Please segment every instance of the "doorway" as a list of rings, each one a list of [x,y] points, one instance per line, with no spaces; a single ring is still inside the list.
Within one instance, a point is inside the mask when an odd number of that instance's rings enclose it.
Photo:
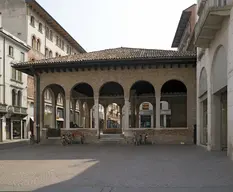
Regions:
[[[227,93],[226,91],[222,93],[221,94],[221,147],[222,151],[227,151],[227,141],[228,139],[227,126],[228,128],[227,123],[228,125],[227,120]]]

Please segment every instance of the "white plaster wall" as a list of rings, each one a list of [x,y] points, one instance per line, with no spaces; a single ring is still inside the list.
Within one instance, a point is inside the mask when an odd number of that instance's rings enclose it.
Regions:
[[[215,53],[218,47],[221,45],[223,46],[226,52],[227,61],[228,65],[228,83],[227,81],[228,87],[228,154],[231,159],[233,159],[233,128],[232,130],[233,122],[233,72],[232,74],[233,68],[233,10],[231,10],[231,14],[230,18],[225,18],[221,28],[216,35],[209,48],[205,50],[205,53],[200,61],[197,62],[197,98],[199,98],[200,91],[199,88],[201,83],[200,80],[200,74],[203,67],[207,68],[206,69],[207,75],[207,89],[208,107],[207,112],[208,110],[208,142],[207,146],[208,150],[214,149],[215,142],[214,131],[211,127],[214,127],[214,117],[211,111],[211,107],[213,107],[213,99],[212,95],[213,91],[213,79],[212,65]],[[197,99],[197,126],[198,144],[200,144],[200,101],[201,100]],[[226,76],[226,71],[225,74],[220,74],[219,77]],[[224,72],[219,71],[220,73]]]
[[[27,51],[12,40],[6,38],[5,43],[5,94],[5,104],[8,106],[12,105],[12,89],[20,90],[22,94],[22,107],[28,108],[27,107],[27,76],[26,74],[22,74],[22,82],[20,82],[12,81],[12,68],[11,66],[12,62],[19,62],[21,58],[21,53],[22,51],[25,55],[25,61],[27,61]],[[2,137],[3,141],[6,140],[6,120],[4,116],[2,119],[3,120],[2,129]],[[1,85],[3,85],[3,59],[0,59],[0,81]],[[4,45],[2,36],[0,36],[0,57],[4,58],[3,57],[3,47]],[[4,93],[3,90],[3,86],[0,87],[0,102],[3,103],[3,97]],[[14,49],[14,56],[12,57],[8,55],[9,53],[9,46],[12,46]],[[15,37],[14,38],[18,40],[20,40]]]

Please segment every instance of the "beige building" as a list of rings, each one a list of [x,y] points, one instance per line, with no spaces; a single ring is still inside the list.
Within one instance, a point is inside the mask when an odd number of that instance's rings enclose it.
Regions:
[[[50,58],[68,55],[72,55],[86,52],[72,36],[35,0],[0,0],[0,12],[2,12],[2,26],[8,31],[16,37],[25,42],[30,47],[30,51],[28,53],[28,59],[33,61],[42,59],[46,58]],[[32,126],[34,118],[34,80],[32,76],[28,76],[27,83],[28,91],[27,96],[28,104],[27,109],[28,116],[27,121],[28,127]]]
[[[196,121],[196,86],[195,82],[196,74],[196,54],[191,52],[181,52],[168,50],[135,49],[133,48],[118,48],[99,51],[37,61],[21,63],[13,66],[18,70],[32,76],[36,79],[36,128],[38,139],[47,139],[52,136],[59,136],[64,132],[71,131],[86,132],[87,142],[92,142],[100,136],[100,121],[99,104],[105,107],[115,102],[119,107],[120,115],[122,123],[120,129],[126,140],[132,137],[133,132],[141,132],[150,131],[151,139],[158,143],[193,143],[193,126]],[[150,103],[153,107],[151,120],[154,126],[150,128],[139,128],[139,110],[139,106],[145,102]],[[46,90],[49,90],[52,96],[52,109],[53,115],[50,128],[45,128],[44,97]],[[85,127],[81,128],[76,128],[72,127],[71,111],[77,103],[81,106],[87,106],[84,108],[80,108],[82,120],[85,120]],[[64,116],[64,122],[61,128],[56,127],[56,115],[55,111],[57,106],[56,101],[59,94],[63,96]],[[167,101],[171,110],[170,124],[165,128],[161,128],[161,101]]]

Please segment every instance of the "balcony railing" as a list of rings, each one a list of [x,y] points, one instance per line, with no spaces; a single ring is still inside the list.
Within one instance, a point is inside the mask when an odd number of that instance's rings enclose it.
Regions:
[[[199,9],[202,9],[201,13],[198,9],[200,13],[199,18],[196,24],[195,29],[195,43],[197,46],[197,41],[200,35],[204,35],[205,38],[201,38],[205,40],[205,44],[209,44],[209,43],[213,38],[216,32],[220,27],[221,29],[221,24],[224,16],[228,16],[230,13],[230,9],[232,8],[233,0],[203,0],[199,5]],[[203,44],[204,41],[200,43]],[[203,6],[203,8],[200,7]]]
[[[16,106],[14,106],[13,109],[13,113],[18,114],[27,114],[27,108]]]

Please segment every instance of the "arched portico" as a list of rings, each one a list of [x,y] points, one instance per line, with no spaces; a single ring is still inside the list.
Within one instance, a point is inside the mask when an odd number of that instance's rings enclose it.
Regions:
[[[102,133],[121,133],[123,127],[122,126],[122,108],[124,105],[124,88],[118,82],[110,81],[111,82],[107,82],[100,87],[99,92],[99,100],[100,104],[102,104],[104,108],[104,121]],[[114,121],[111,119],[114,119],[115,123],[119,123],[119,126],[108,126],[110,121]],[[115,113],[118,114],[117,117],[118,119],[119,117],[119,122],[116,120]]]
[[[40,78],[37,87],[40,86],[39,90],[43,89],[47,86],[55,82],[65,89],[64,93],[65,117],[66,123],[63,131],[73,130],[71,131],[83,131],[91,130],[100,136],[100,110],[106,114],[106,110],[107,106],[116,104],[117,108],[117,117],[122,119],[121,127],[123,135],[129,138],[133,131],[144,131],[151,128],[153,133],[163,139],[158,142],[165,142],[176,143],[181,140],[192,141],[192,131],[191,126],[187,126],[187,121],[194,118],[195,110],[189,111],[189,115],[185,114],[185,108],[183,111],[183,119],[178,122],[175,129],[166,122],[164,127],[164,119],[160,119],[162,112],[169,109],[161,109],[160,104],[167,101],[160,98],[167,95],[165,82],[171,79],[182,80],[187,86],[189,95],[186,94],[187,99],[191,99],[186,103],[190,103],[189,107],[196,108],[191,104],[195,102],[195,90],[192,91],[195,86],[195,66],[196,60],[195,55],[187,53],[181,53],[174,51],[148,50],[124,48],[118,48],[71,56],[69,59],[65,57],[58,58],[54,58],[50,66],[50,60],[46,60],[46,70],[42,65],[41,61],[37,61],[35,69],[33,65],[34,71],[26,65],[20,70]],[[149,103],[154,107],[151,107],[152,116],[151,127],[140,128],[139,119],[139,111],[141,103]],[[85,121],[85,126],[81,126],[83,122],[77,122],[74,111],[76,110],[75,103],[79,102],[79,108],[78,110],[81,121]],[[170,110],[174,110],[174,104],[169,102]],[[72,128],[71,123],[76,124],[81,127],[76,128]],[[172,93],[175,93],[171,86]],[[169,128],[169,130],[164,130],[164,128]],[[175,108],[180,109],[177,105]],[[106,120],[108,118],[101,118]]]
[[[92,120],[91,111],[92,107],[94,104],[94,92],[92,87],[90,84],[83,82],[81,83],[75,84],[71,90],[70,96],[72,104],[72,109],[76,108],[77,104],[78,104],[79,109],[78,114],[79,119],[78,120],[78,124],[75,124],[76,120],[76,116],[74,112],[73,114],[73,121],[70,121],[70,128],[76,127],[85,128],[90,128],[95,125],[92,125]]]
[[[133,128],[137,128],[141,127],[139,124],[139,110],[140,104],[144,102],[149,102],[153,105],[151,106],[156,106],[155,89],[153,85],[150,82],[142,80],[139,80],[132,85],[130,89],[130,109],[131,107],[130,114],[130,127]],[[153,115],[152,121],[153,123],[151,127],[152,128],[153,128],[155,124],[155,115],[154,110],[152,111]]]
[[[182,82],[178,80],[170,80],[163,84],[163,85],[161,89],[161,101],[165,101],[169,103],[170,109],[169,114],[163,114],[162,119],[164,115],[165,115],[169,117],[167,124],[168,125],[173,128],[182,128],[187,127],[187,89],[183,82]]]

